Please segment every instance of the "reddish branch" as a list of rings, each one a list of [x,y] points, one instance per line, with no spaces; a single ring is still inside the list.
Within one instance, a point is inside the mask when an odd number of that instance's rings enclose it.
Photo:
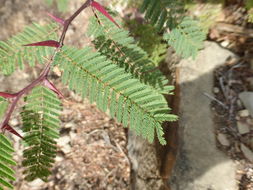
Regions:
[[[51,40],[29,44],[25,45],[28,46],[45,46],[56,47],[56,49],[54,53],[41,73],[37,79],[36,79],[24,88],[18,92],[14,94],[4,93],[5,92],[0,92],[0,96],[11,100],[11,105],[9,106],[4,118],[1,124],[0,125],[0,129],[5,130],[7,130],[12,133],[22,138],[9,124],[9,121],[12,114],[18,102],[23,95],[26,94],[36,86],[42,83],[56,93],[61,97],[62,97],[62,95],[56,88],[47,78],[51,68],[51,66],[57,53],[61,51],[62,46],[63,46],[66,33],[72,21],[85,9],[90,6],[93,1],[94,0],[87,0],[77,11],[66,20],[64,22],[63,20],[52,15],[48,15],[52,18],[57,22],[58,22],[64,25],[62,33],[58,42]]]

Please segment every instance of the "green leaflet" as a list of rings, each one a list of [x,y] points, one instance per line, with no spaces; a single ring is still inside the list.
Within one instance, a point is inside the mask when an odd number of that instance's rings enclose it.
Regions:
[[[89,48],[85,48],[81,50],[75,48],[63,47],[61,52],[59,52],[59,62],[55,63],[61,67],[63,71],[63,82],[69,85],[74,90],[83,96],[88,98],[92,102],[96,102],[99,109],[104,110],[110,109],[110,115],[118,121],[123,123],[125,127],[130,126],[130,129],[135,131],[135,132],[151,142],[153,142],[155,131],[155,129],[159,131],[159,141],[163,144],[165,144],[165,140],[160,131],[162,128],[161,126],[164,120],[174,120],[178,117],[169,114],[167,103],[164,97],[153,88],[140,82],[139,80],[132,77],[130,73],[125,72],[125,70],[119,66],[106,59],[106,57],[94,52]],[[166,112],[157,112],[157,109],[168,111]]]
[[[206,36],[205,34],[200,27],[197,21],[194,20],[188,17],[185,17],[180,24],[178,24],[176,28],[172,29],[173,30],[169,33],[164,35],[164,37],[168,42],[168,44],[172,46],[175,50],[177,54],[181,55],[183,58],[187,58],[192,56],[194,58],[196,57],[198,52],[203,46],[203,41],[205,40]]]
[[[203,46],[203,41],[205,40],[206,36],[204,32],[198,22],[193,20],[188,17],[184,16],[184,10],[183,5],[180,1],[176,0],[144,0],[143,4],[141,9],[144,14],[145,12],[145,18],[149,20],[152,25],[156,26],[159,32],[163,28],[169,28],[170,32],[164,34],[164,39],[168,41],[168,44],[174,48],[177,54],[183,57],[183,58],[187,58],[191,57],[195,58],[198,52]]]
[[[159,93],[169,94],[171,89],[174,89],[170,86],[168,86],[168,81],[163,75],[156,67],[154,63],[149,59],[148,54],[144,50],[137,46],[134,39],[130,37],[128,32],[123,29],[119,28],[113,23],[100,13],[97,13],[97,17],[91,17],[88,29],[88,35],[95,38],[93,42],[96,48],[101,54],[106,56],[109,60],[116,64],[125,69],[126,72],[131,73],[134,77],[139,79],[143,83],[153,86]]]
[[[145,18],[150,21],[150,23],[156,27],[157,31],[161,31],[164,27],[169,27],[171,30],[182,17],[185,11],[183,5],[180,1],[176,0],[144,0],[141,8],[141,12],[145,13]]]
[[[13,159],[12,157],[12,153],[14,152],[11,142],[9,140],[4,134],[0,133],[0,190],[8,188],[9,189],[13,189],[13,187],[10,181],[14,181],[15,179],[14,175],[15,175],[14,169],[13,171],[11,168],[11,166],[16,165],[16,163]]]
[[[46,181],[48,176],[51,174],[50,169],[51,168],[55,158],[57,149],[55,139],[59,137],[59,113],[61,109],[61,103],[55,93],[43,86],[38,86],[32,90],[31,94],[26,97],[26,103],[21,114],[23,122],[23,126],[22,130],[24,131],[25,135],[24,139],[27,145],[27,146],[23,153],[24,160],[22,164],[26,167],[25,172],[26,176],[25,180],[31,181],[37,178],[39,178]]]
[[[15,71],[17,68],[22,69],[24,68],[24,64],[29,64],[29,66],[34,66],[37,61],[41,64],[45,62],[46,58],[51,55],[53,51],[53,47],[27,47],[23,46],[23,45],[46,40],[56,40],[56,32],[59,27],[55,24],[48,24],[44,26],[40,26],[40,25],[35,23],[30,26],[25,28],[24,31],[14,36],[8,40],[4,42],[5,41],[0,41],[0,71],[4,74],[8,75]]]

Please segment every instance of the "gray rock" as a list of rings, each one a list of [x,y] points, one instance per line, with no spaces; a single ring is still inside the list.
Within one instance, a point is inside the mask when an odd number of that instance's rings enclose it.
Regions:
[[[229,51],[222,48],[215,43],[210,42],[206,42],[205,47],[199,54],[196,60],[183,60],[178,64],[180,89],[180,104],[179,127],[180,145],[179,152],[173,174],[170,182],[172,190],[205,190],[209,189],[216,190],[233,190],[237,189],[237,183],[235,179],[236,169],[234,162],[227,157],[220,151],[216,147],[216,143],[214,131],[216,123],[215,123],[210,107],[210,100],[202,94],[205,92],[212,95],[213,85],[213,70],[224,63],[230,56],[234,57],[235,55]]]
[[[253,117],[253,92],[243,92],[239,94],[239,97],[243,103],[247,110],[249,110],[251,117]]]
[[[225,146],[229,146],[230,144],[230,142],[227,138],[225,134],[219,133],[217,136],[217,138],[221,145]]]
[[[238,113],[240,117],[248,117],[249,115],[249,110],[245,109],[244,110],[240,110]]]
[[[253,152],[246,146],[242,143],[241,145],[241,149],[246,159],[253,163]]]
[[[250,132],[250,129],[248,124],[246,123],[244,123],[240,121],[237,122],[237,127],[240,134],[242,134],[242,135]]]

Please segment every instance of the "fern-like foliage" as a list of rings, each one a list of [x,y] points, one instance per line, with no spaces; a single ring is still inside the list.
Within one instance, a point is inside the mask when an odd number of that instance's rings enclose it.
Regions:
[[[84,97],[88,97],[91,103],[95,102],[100,109],[104,111],[110,110],[110,115],[118,121],[122,123],[125,127],[130,126],[130,129],[135,131],[137,134],[142,136],[150,142],[153,142],[155,131],[161,144],[165,144],[166,142],[163,136],[162,123],[165,121],[174,121],[178,118],[174,115],[168,114],[170,110],[164,97],[151,87],[142,83],[138,80],[133,78],[131,74],[127,73],[123,68],[113,63],[104,56],[97,52],[92,52],[91,48],[86,48],[79,50],[75,48],[63,47],[62,52],[58,53],[55,64],[61,65],[63,72],[63,82],[69,85],[70,89],[74,90]]]
[[[10,181],[14,181],[15,179],[14,175],[15,173],[11,168],[11,166],[17,165],[16,164],[12,157],[12,152],[13,154],[14,150],[11,143],[7,137],[4,134],[0,133],[0,190],[3,190],[7,188],[9,189],[13,189],[13,187]]]
[[[47,177],[51,174],[50,169],[51,168],[55,158],[57,149],[55,139],[59,137],[59,120],[60,102],[54,92],[42,86],[34,88],[30,95],[26,96],[26,104],[22,113],[23,126],[23,130],[25,133],[24,139],[27,146],[23,153],[24,159],[23,164],[26,168],[25,172],[26,176],[26,180],[31,181],[37,178],[39,178],[46,181]]]
[[[187,58],[191,56],[195,58],[198,52],[203,46],[203,40],[204,42],[206,36],[198,24],[198,22],[188,17],[185,17],[179,25],[169,33],[165,33],[164,37],[168,42],[168,44],[172,46],[175,50],[177,54],[182,55],[182,57]]]
[[[152,25],[156,26],[157,30],[159,31],[165,27],[165,26],[170,28],[170,29],[174,28],[179,21],[182,17],[184,12],[184,7],[182,3],[178,0],[144,0],[141,8],[141,12],[145,13],[145,18],[150,21]]]
[[[143,12],[145,12],[145,17],[149,20],[151,24],[155,25],[159,31],[163,28],[169,28],[170,32],[164,35],[166,41],[167,40],[169,45],[175,49],[176,53],[184,58],[192,57],[195,58],[197,54],[198,50],[202,48],[206,35],[198,23],[198,22],[182,14],[184,9],[181,4],[179,0],[144,0],[141,10]]]
[[[150,85],[155,88],[158,92],[167,94],[174,89],[172,86],[168,86],[168,81],[158,69],[156,69],[155,65],[149,58],[147,53],[136,44],[134,38],[130,37],[128,32],[123,29],[119,28],[113,23],[101,14],[97,13],[97,16],[91,17],[88,29],[88,34],[94,38],[93,44],[94,44],[96,48],[101,54],[106,56],[110,60],[114,63],[125,69],[126,72],[131,73],[134,77],[139,79],[144,83]]]
[[[6,41],[0,41],[0,72],[1,72],[7,75],[12,73],[18,68],[23,69],[24,63],[28,63],[30,66],[34,66],[37,60],[40,63],[44,63],[46,58],[52,53],[52,48],[48,47],[24,47],[23,45],[31,43],[38,42],[46,40],[51,40],[56,39],[57,35],[56,31],[60,28],[55,24],[48,24],[44,26],[39,25],[34,23],[33,25],[25,28],[24,31]]]

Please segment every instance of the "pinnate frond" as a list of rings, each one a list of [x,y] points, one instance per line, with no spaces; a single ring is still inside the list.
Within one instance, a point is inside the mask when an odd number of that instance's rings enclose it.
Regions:
[[[161,124],[165,121],[174,121],[178,118],[174,115],[168,113],[170,110],[164,97],[159,93],[148,85],[141,83],[138,79],[134,79],[131,74],[126,73],[124,69],[113,63],[104,56],[97,52],[92,52],[91,48],[86,48],[79,50],[75,48],[63,47],[61,52],[56,56],[56,63],[62,67],[63,73],[63,82],[69,85],[70,89],[75,90],[76,92],[89,99],[91,103],[95,102],[100,109],[104,111],[110,110],[111,117],[116,118],[118,122],[122,123],[125,127],[130,126],[130,128],[150,142],[153,142],[155,131],[160,132],[157,133],[159,140],[162,144],[166,143],[163,136]]]
[[[25,28],[24,31],[14,36],[8,40],[4,42],[5,41],[0,41],[0,72],[6,74],[10,74],[18,68],[23,69],[25,63],[29,64],[30,66],[34,66],[36,62],[43,63],[45,62],[45,58],[52,54],[53,50],[51,47],[26,47],[22,45],[43,41],[50,40],[56,40],[56,33],[59,27],[57,24],[48,24],[44,26],[34,23],[33,25]]]
[[[10,189],[14,189],[12,183],[11,185],[10,181],[15,181],[15,174],[14,170],[11,169],[11,165],[12,166],[16,165],[16,162],[13,160],[12,155],[12,154],[14,151],[13,147],[11,143],[7,137],[4,134],[0,133],[0,190],[3,190],[7,188]]]
[[[198,24],[198,22],[188,17],[185,17],[180,24],[169,33],[165,34],[164,37],[168,42],[168,44],[172,46],[175,50],[177,54],[181,55],[183,58],[187,58],[192,56],[194,58],[196,57],[198,52],[203,46],[203,41],[205,40],[206,36],[202,29],[201,28]]]
[[[57,148],[55,139],[59,137],[59,120],[60,102],[56,94],[49,89],[42,86],[40,86],[33,89],[31,93],[26,98],[26,104],[24,107],[24,111],[22,112],[23,128],[25,135],[24,139],[27,145],[27,146],[23,153],[24,159],[23,164],[26,168],[25,170],[26,180],[31,181],[37,178],[39,178],[46,181],[47,177],[51,174],[50,169],[54,163],[54,159],[56,155]]]
[[[145,17],[150,23],[156,27],[158,31],[162,30],[164,27],[168,27],[171,29],[175,26],[182,17],[184,12],[184,8],[182,3],[180,1],[176,0],[144,0],[141,8],[141,12],[145,13]]]
[[[136,44],[134,39],[130,36],[128,32],[123,29],[119,28],[107,18],[103,14],[98,13],[96,18],[95,16],[91,18],[88,29],[88,34],[92,37],[94,37],[93,43],[98,51],[105,56],[114,63],[125,69],[125,71],[131,73],[134,77],[139,79],[140,81],[153,87],[160,93],[168,94],[173,88],[172,86],[168,86],[168,81],[160,71],[156,68],[154,63],[150,60],[147,53]]]

